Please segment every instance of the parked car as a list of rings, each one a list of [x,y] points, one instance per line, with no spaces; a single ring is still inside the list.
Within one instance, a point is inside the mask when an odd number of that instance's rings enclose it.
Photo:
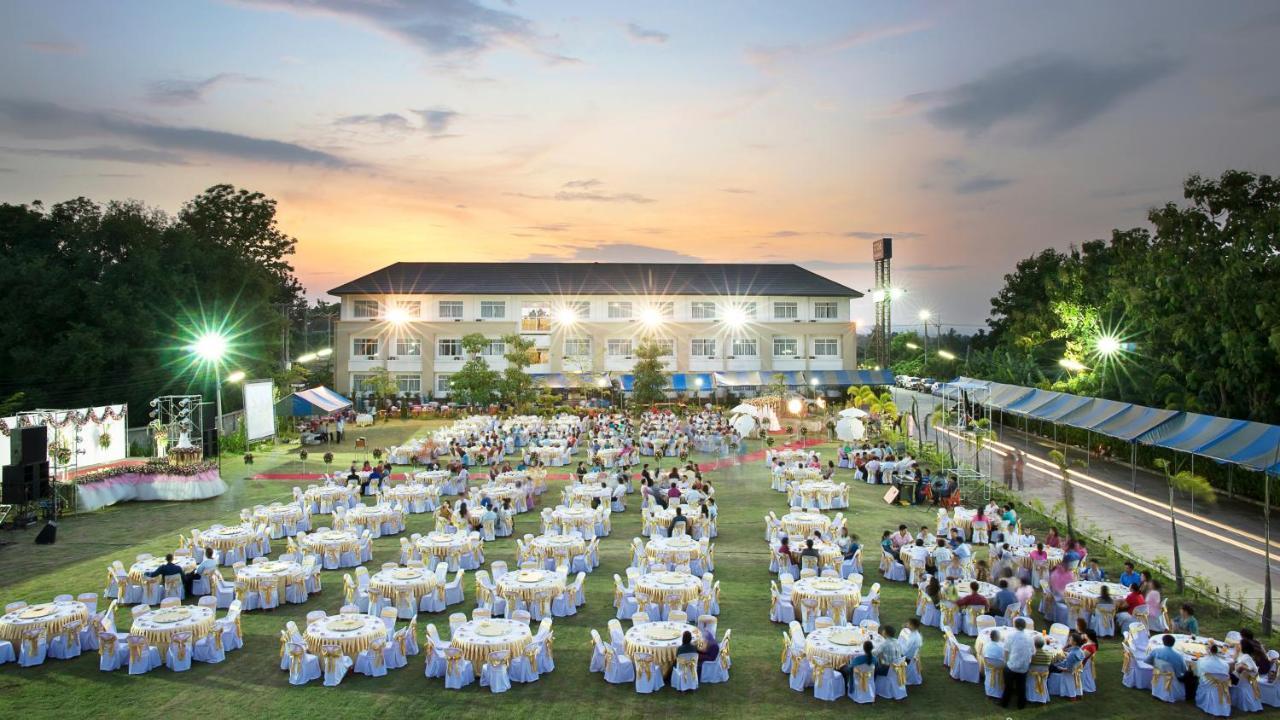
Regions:
[[[922,392],[931,392],[932,386],[937,381],[933,378],[921,378],[918,383],[916,390]]]

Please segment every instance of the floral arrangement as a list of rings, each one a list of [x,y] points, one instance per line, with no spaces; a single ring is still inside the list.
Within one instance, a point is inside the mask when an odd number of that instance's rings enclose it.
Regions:
[[[101,449],[106,450],[110,448],[112,442],[112,438],[110,434],[105,431],[98,436],[98,444]]]
[[[306,449],[301,449],[299,452],[299,456],[300,460],[304,461],[308,459],[309,454]]]
[[[381,458],[383,454],[383,450],[380,448],[375,448],[372,450],[372,454],[375,460],[377,460]]]
[[[117,477],[134,474],[141,475],[171,475],[190,476],[200,474],[217,468],[217,461],[207,461],[185,465],[175,465],[162,460],[153,460],[142,463],[131,463],[113,466],[102,470],[86,473],[71,479],[70,484],[90,484],[104,481]]]
[[[70,462],[71,456],[71,449],[65,443],[61,441],[50,447],[51,452],[57,464],[61,466],[65,466]]]
[[[250,452],[246,452],[243,458],[245,465],[252,465],[254,461],[254,455]]]
[[[327,464],[331,464],[334,459],[334,454],[331,452],[326,452],[323,457],[324,462]]]

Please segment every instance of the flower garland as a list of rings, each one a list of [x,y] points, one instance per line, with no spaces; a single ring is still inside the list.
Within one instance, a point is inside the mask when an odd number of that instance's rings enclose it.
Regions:
[[[118,410],[110,406],[105,407],[100,416],[94,408],[89,408],[83,413],[69,410],[61,421],[56,420],[53,413],[43,413],[43,422],[34,422],[29,415],[20,415],[15,428],[25,428],[43,425],[57,429],[61,429],[74,424],[76,428],[81,428],[88,424],[100,424],[113,420],[119,420],[124,418],[124,408],[122,404]],[[4,419],[0,419],[0,436],[9,437],[13,429]]]
[[[217,468],[217,461],[209,461],[185,465],[174,465],[162,460],[153,460],[142,463],[132,463],[113,466],[109,468],[80,475],[71,479],[68,483],[77,485],[95,483],[126,475],[134,474],[141,475],[171,475],[190,476],[200,474]]]

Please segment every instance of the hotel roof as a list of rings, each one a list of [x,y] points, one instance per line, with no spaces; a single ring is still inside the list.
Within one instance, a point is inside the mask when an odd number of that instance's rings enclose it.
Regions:
[[[363,276],[329,291],[333,295],[371,294],[604,295],[811,296],[850,298],[862,297],[862,293],[793,264],[620,263],[440,262],[399,262]]]

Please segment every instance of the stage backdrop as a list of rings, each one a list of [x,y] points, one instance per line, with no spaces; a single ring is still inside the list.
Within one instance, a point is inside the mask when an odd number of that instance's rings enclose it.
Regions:
[[[247,439],[253,441],[276,435],[273,389],[272,380],[256,380],[244,383],[244,405]]]
[[[127,418],[124,405],[111,405],[48,413],[56,427],[48,427],[48,439],[51,447],[61,439],[69,448],[75,448],[74,438],[77,424],[81,424],[80,433],[78,467],[84,468],[125,459],[128,451],[127,434]],[[12,430],[18,426],[18,417],[0,418],[0,465],[8,463]],[[42,416],[31,415],[33,424],[48,424]],[[54,454],[51,448],[50,453],[50,467],[55,468]]]

